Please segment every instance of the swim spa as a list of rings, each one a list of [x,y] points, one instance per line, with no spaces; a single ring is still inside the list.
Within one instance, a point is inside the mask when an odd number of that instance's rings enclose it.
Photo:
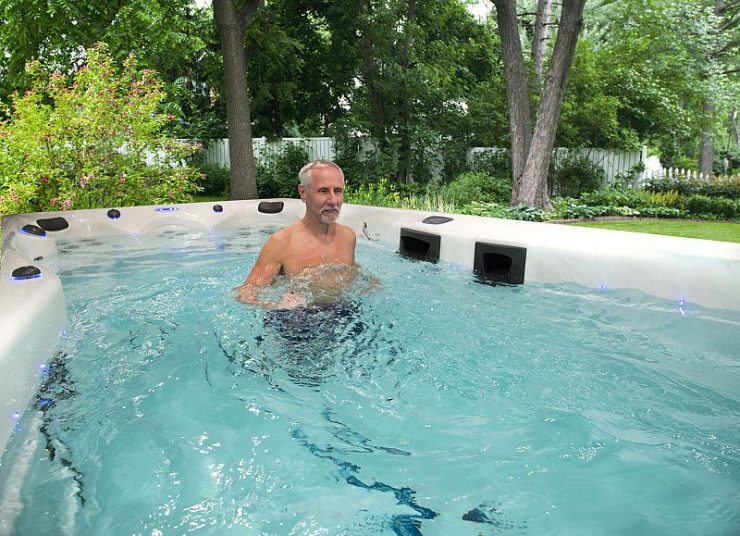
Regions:
[[[2,362],[3,443],[15,427],[0,466],[0,533],[60,533],[409,534],[676,533],[732,534],[740,519],[738,326],[740,255],[736,245],[479,218],[346,206],[341,219],[358,233],[358,261],[384,284],[378,292],[350,296],[351,310],[317,312],[310,320],[270,318],[265,312],[234,303],[228,290],[244,278],[268,232],[302,215],[301,202],[285,200],[284,204],[248,202],[151,207],[17,216],[3,220]]]

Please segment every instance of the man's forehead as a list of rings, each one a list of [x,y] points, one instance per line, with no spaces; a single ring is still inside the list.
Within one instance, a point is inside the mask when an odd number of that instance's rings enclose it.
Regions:
[[[309,183],[318,187],[318,184],[328,185],[336,183],[343,185],[344,181],[339,172],[336,168],[328,166],[320,168],[316,168],[314,169]]]

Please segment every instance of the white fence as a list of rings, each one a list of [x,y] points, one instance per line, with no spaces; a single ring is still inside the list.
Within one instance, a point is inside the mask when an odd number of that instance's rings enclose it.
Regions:
[[[307,151],[310,160],[333,160],[335,157],[334,140],[328,137],[314,138],[283,138],[271,141],[264,137],[260,138],[253,138],[254,157],[258,160],[269,158],[281,153],[284,147],[288,145],[298,145]],[[220,165],[226,167],[230,166],[228,138],[220,140],[210,140],[204,150],[204,156],[205,162]]]
[[[616,178],[620,176],[628,176],[638,164],[643,163],[646,157],[647,149],[644,145],[641,151],[621,151],[608,149],[592,148],[576,149],[556,148],[553,152],[553,159],[555,164],[561,162],[566,158],[575,156],[587,159],[603,169],[605,178],[605,186],[613,186]],[[488,153],[496,153],[507,149],[492,147],[475,147],[469,150],[468,157],[469,163],[478,156]],[[640,172],[635,178],[635,183],[644,180],[644,175]]]
[[[613,185],[616,177],[628,175],[636,166],[646,159],[646,148],[642,147],[642,151],[621,151],[595,148],[585,149],[555,149],[554,158],[556,162],[574,154],[587,158],[604,170],[606,185]],[[254,155],[257,160],[262,160],[280,153],[286,145],[296,145],[305,149],[310,160],[322,159],[327,160],[333,160],[336,156],[334,140],[330,137],[310,138],[282,138],[270,141],[266,138],[253,138]],[[229,168],[229,146],[228,139],[212,140],[204,148],[204,158],[207,163],[217,164]],[[488,153],[495,153],[506,149],[491,147],[474,147],[468,151],[468,162],[478,155]],[[644,173],[637,176],[638,182],[644,179]]]
[[[699,171],[675,168],[665,168],[661,167],[654,169],[646,170],[645,174],[645,180],[657,179],[682,180],[698,180],[708,182],[715,180],[728,179],[740,179],[740,174],[728,175],[705,175]]]

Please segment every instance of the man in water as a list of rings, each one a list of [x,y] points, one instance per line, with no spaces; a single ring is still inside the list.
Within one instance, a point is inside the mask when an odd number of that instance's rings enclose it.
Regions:
[[[300,170],[298,191],[307,208],[304,217],[295,223],[274,233],[265,244],[251,272],[243,284],[235,289],[239,301],[269,308],[290,309],[314,303],[331,303],[340,299],[342,292],[356,279],[359,267],[355,261],[356,235],[349,227],[336,223],[343,202],[344,184],[344,174],[338,165],[329,161],[318,160],[309,163]],[[292,289],[276,301],[267,301],[260,299],[261,291],[272,284],[278,275],[283,275],[292,281]]]

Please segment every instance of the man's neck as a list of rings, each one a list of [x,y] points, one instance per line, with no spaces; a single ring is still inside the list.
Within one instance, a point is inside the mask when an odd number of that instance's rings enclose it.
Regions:
[[[325,238],[334,234],[336,230],[336,223],[323,223],[307,214],[302,220],[305,227],[311,234],[321,238]]]

